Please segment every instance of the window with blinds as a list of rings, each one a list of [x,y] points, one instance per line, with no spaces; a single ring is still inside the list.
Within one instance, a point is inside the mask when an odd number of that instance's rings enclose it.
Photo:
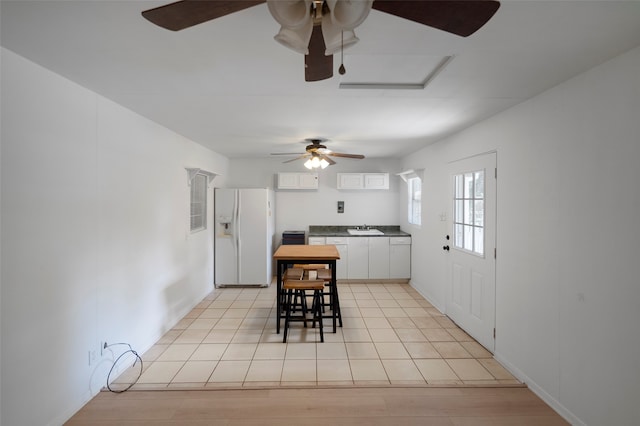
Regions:
[[[196,174],[191,183],[190,202],[190,228],[191,232],[197,232],[206,229],[207,225],[206,221],[207,209],[207,176],[203,174]]]
[[[421,179],[418,177],[414,177],[407,180],[408,192],[408,220],[410,224],[421,225]]]

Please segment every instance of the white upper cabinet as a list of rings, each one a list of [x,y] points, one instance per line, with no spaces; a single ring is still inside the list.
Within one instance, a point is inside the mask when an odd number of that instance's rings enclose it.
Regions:
[[[278,189],[290,189],[305,190],[318,189],[318,173],[306,173],[284,172],[282,173],[278,173]]]
[[[389,189],[389,173],[365,173],[364,176],[364,189]]]
[[[350,190],[357,189],[389,189],[389,173],[337,173],[337,188],[345,190],[350,189]]]
[[[359,173],[337,173],[337,189],[364,189],[364,181],[363,174]]]

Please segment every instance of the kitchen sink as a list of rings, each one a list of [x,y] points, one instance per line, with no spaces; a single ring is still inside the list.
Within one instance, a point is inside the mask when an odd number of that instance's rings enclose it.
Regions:
[[[347,232],[351,235],[363,236],[372,235],[384,235],[384,232],[381,231],[377,229],[347,229]]]

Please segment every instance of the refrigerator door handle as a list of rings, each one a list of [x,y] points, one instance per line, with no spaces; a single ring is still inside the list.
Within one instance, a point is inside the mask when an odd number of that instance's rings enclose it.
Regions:
[[[233,236],[236,261],[236,283],[239,284],[241,283],[241,250],[240,229],[240,225],[239,221],[240,217],[241,203],[240,191],[236,190],[234,194],[234,238]]]

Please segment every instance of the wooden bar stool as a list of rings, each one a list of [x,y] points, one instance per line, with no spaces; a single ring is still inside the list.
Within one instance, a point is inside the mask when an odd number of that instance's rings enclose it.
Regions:
[[[298,270],[302,269],[309,279],[323,280],[326,287],[322,294],[322,312],[324,313],[327,306],[332,310],[336,312],[336,317],[339,323],[340,327],[342,327],[342,319],[340,309],[338,291],[337,285],[332,284],[332,271],[329,269],[327,264],[293,264],[294,269]],[[325,299],[325,296],[329,297],[328,304]],[[294,301],[294,306],[296,306],[297,298]]]
[[[299,267],[292,267],[286,269],[283,277],[283,281],[292,280],[302,280],[304,276],[304,269]],[[282,288],[281,294],[277,296],[280,297],[282,310],[284,308],[284,304],[286,300],[286,291]]]
[[[284,304],[285,310],[285,320],[283,334],[283,343],[286,343],[287,336],[289,325],[291,321],[303,321],[306,328],[306,319],[307,309],[303,305],[301,317],[291,317],[294,293],[300,292],[304,295],[304,291],[313,291],[313,301],[312,305],[313,319],[312,327],[315,327],[316,321],[318,321],[321,339],[322,343],[324,340],[322,314],[322,294],[324,287],[324,280],[286,280],[283,284],[283,291],[286,292],[286,300]]]
[[[342,320],[340,308],[337,283],[332,283],[332,273],[330,269],[319,269],[317,272],[317,279],[325,281],[325,285],[328,289],[328,292],[324,291],[322,295],[323,309],[323,313],[325,306],[329,306],[332,311],[333,309],[336,313],[336,316],[339,322],[340,327],[342,327]],[[327,304],[325,301],[325,296],[329,296],[329,301]]]
[[[299,279],[307,279],[311,280],[320,279],[317,271],[328,268],[328,265],[324,264],[293,264],[293,270],[298,271],[303,270],[303,278]],[[293,305],[294,307],[293,312],[295,312],[295,307],[303,303],[306,309],[306,299],[303,291],[300,291],[295,294]],[[302,299],[298,302],[299,297]],[[324,304],[324,296],[323,298],[323,306]],[[323,310],[324,313],[324,307]]]

